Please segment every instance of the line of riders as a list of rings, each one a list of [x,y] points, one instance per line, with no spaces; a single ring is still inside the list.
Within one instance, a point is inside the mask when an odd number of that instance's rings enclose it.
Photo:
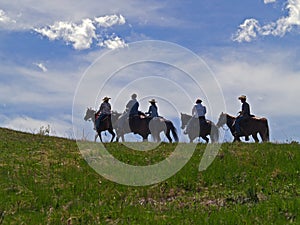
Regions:
[[[241,110],[236,118],[224,113],[221,113],[218,123],[216,125],[205,117],[207,112],[206,108],[202,103],[202,99],[197,99],[192,109],[192,115],[181,114],[182,129],[186,127],[185,134],[190,134],[189,138],[192,143],[195,137],[201,137],[208,143],[209,139],[205,136],[210,135],[213,142],[217,142],[219,137],[218,128],[226,123],[234,137],[234,141],[240,141],[240,136],[245,136],[245,140],[249,141],[249,135],[251,135],[257,143],[258,141],[257,134],[259,133],[263,141],[269,141],[269,132],[267,120],[264,118],[258,118],[250,113],[250,106],[245,95],[242,95],[237,98],[241,101]],[[140,128],[136,129],[135,128],[142,120],[137,119],[148,118],[147,129],[149,126],[149,121],[161,121],[168,123],[163,117],[159,116],[158,111],[157,103],[155,99],[149,100],[150,105],[148,111],[144,113],[139,110],[139,103],[137,100],[137,94],[132,94],[131,98],[127,104],[124,113],[119,116],[118,121],[118,127],[125,127],[129,125],[129,131],[142,135],[144,140],[148,137],[143,135],[143,132],[139,132]],[[109,97],[104,97],[98,111],[95,114],[95,128],[100,136],[99,132],[102,122],[107,119],[111,120],[112,111]],[[171,129],[176,137],[174,141],[179,141],[176,133],[172,128],[173,124],[169,121],[172,124]],[[196,134],[192,135],[190,129],[196,129]],[[172,140],[166,132],[165,132],[170,142],[172,142]],[[184,123],[184,116],[188,117]],[[147,135],[154,132],[148,131]],[[161,130],[158,130],[158,137]],[[158,127],[160,123],[158,122],[156,126]]]

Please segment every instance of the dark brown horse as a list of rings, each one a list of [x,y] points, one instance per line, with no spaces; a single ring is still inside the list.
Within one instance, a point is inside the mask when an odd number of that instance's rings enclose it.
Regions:
[[[155,142],[160,142],[160,133],[163,131],[168,139],[170,143],[172,143],[172,139],[170,135],[171,131],[175,142],[178,142],[179,139],[177,133],[176,129],[172,122],[163,118],[156,118],[151,120],[151,118],[141,118],[140,116],[140,121],[137,117],[133,120],[132,121],[131,128],[129,124],[129,119],[127,118],[118,119],[115,126],[114,127],[116,131],[116,138],[117,142],[121,136],[123,142],[124,140],[125,142],[124,137],[125,134],[133,132],[142,136],[145,141],[147,139],[149,134],[151,134]],[[148,130],[147,128],[146,126],[148,126]]]
[[[100,126],[96,131],[97,133],[94,140],[95,142],[98,136],[99,136],[101,143],[102,141],[101,132],[104,131],[108,130],[112,137],[110,141],[111,142],[112,142],[115,136],[115,134],[113,130],[112,120],[116,120],[116,118],[121,114],[115,113],[113,111],[112,115],[107,116],[101,121]],[[90,108],[87,108],[87,110],[84,119],[86,121],[90,119],[91,119],[94,125],[94,129],[96,129],[95,120],[96,122],[96,114],[95,116],[96,111]]]
[[[268,122],[266,118],[249,117],[243,121],[240,122],[240,126],[241,128],[242,134],[239,136],[234,135],[235,131],[234,124],[236,117],[230,115],[222,112],[219,117],[217,124],[218,128],[226,124],[230,130],[232,135],[234,136],[234,142],[236,141],[240,141],[240,137],[244,136],[248,136],[252,135],[252,136],[255,141],[255,142],[259,142],[259,140],[257,136],[257,134],[259,134],[263,142],[265,142],[269,141],[269,131]]]
[[[151,118],[142,116],[141,115],[137,115],[135,116],[131,116],[129,119],[129,127],[132,133],[133,132],[134,134],[138,134],[143,137],[143,141],[147,141],[148,137],[148,136],[151,132],[149,128],[149,125]]]
[[[186,135],[187,133],[191,143],[195,138],[199,137],[203,138],[206,142],[207,143],[209,142],[209,138],[206,136],[210,135],[211,139],[211,142],[214,143],[218,142],[219,138],[219,131],[217,127],[212,121],[208,120],[206,120],[206,124],[202,126],[201,130],[199,124],[199,119],[197,118],[192,118],[192,116],[187,114],[181,113],[181,129],[185,129],[184,134],[185,132]],[[193,119],[192,120],[192,121],[189,120]]]

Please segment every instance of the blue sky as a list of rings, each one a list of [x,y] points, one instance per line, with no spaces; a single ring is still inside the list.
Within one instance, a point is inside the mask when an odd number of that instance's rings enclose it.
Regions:
[[[299,43],[300,31],[300,0],[267,0],[227,1],[214,0],[162,1],[113,0],[103,1],[90,0],[86,1],[57,0],[49,1],[25,0],[16,2],[5,0],[0,0],[0,7],[0,94],[0,126],[32,132],[37,132],[41,126],[50,125],[53,135],[72,137],[72,112],[74,96],[84,74],[98,57],[110,51],[128,47],[134,42],[148,40],[156,40],[174,43],[195,53],[207,64],[222,89],[227,112],[234,115],[241,109],[237,97],[242,94],[247,95],[254,115],[268,117],[272,141],[283,142],[295,140],[300,142],[300,112],[298,92],[300,83]],[[173,118],[173,112],[168,104],[160,104],[160,111],[164,116]],[[214,98],[203,93],[194,94],[194,90],[190,90],[191,99],[202,98]],[[159,74],[159,68],[166,73],[177,73],[169,68],[159,66],[152,70]],[[84,129],[89,138],[93,136],[92,125],[87,123]],[[177,110],[190,113],[192,105],[186,104]],[[147,101],[141,103],[141,110],[146,111],[148,107]],[[92,105],[85,105],[95,107],[101,102],[91,98]],[[209,118],[215,121],[219,112],[213,112]],[[123,110],[119,103],[112,108]],[[171,80],[171,74],[160,74]],[[114,93],[106,93],[111,96],[113,104]],[[112,61],[111,65],[117,64],[117,61]],[[134,73],[134,69],[126,71]],[[119,86],[115,84],[116,91]],[[158,98],[161,93],[156,93]],[[209,100],[205,104],[209,106]],[[135,71],[140,69],[136,66]]]

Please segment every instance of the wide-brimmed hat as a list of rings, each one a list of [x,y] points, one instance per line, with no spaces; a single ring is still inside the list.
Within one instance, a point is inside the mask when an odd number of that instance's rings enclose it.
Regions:
[[[106,97],[103,98],[102,101],[106,101],[112,98],[106,96]]]
[[[246,96],[244,95],[242,95],[237,98],[240,100],[246,100]]]
[[[203,101],[201,99],[197,99],[196,102],[197,103],[201,103]]]
[[[149,103],[157,103],[155,99],[151,99],[150,101],[149,99]]]

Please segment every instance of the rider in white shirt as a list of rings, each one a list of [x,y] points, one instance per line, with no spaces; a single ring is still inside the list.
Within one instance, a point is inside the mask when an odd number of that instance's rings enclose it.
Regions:
[[[202,105],[202,101],[201,99],[198,99],[197,98],[196,103],[193,108],[192,111],[192,116],[196,118],[199,118],[199,120],[205,120],[206,108],[206,107]]]

